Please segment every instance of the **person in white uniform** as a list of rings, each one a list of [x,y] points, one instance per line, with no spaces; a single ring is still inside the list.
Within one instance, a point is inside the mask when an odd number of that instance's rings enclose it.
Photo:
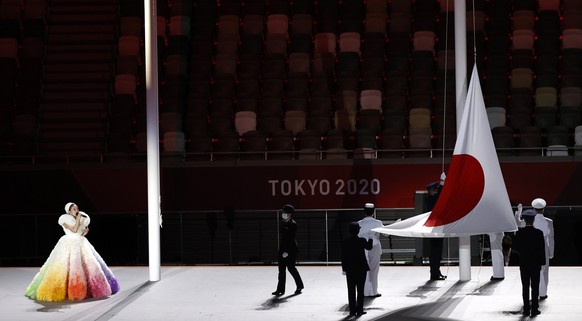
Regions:
[[[554,233],[553,220],[548,218],[543,215],[546,205],[546,201],[541,198],[535,198],[531,204],[537,213],[533,225],[534,227],[542,231],[544,235],[545,245],[545,256],[546,264],[542,268],[540,272],[539,300],[544,300],[548,298],[547,289],[549,281],[549,260],[554,256]],[[522,205],[518,204],[518,210],[515,214],[518,228],[523,228],[525,224],[521,217]]]
[[[541,269],[539,293],[540,299],[541,300],[548,298],[547,291],[549,280],[549,260],[554,256],[554,233],[553,220],[544,216],[544,212],[546,205],[546,201],[541,198],[535,198],[531,204],[537,213],[533,226],[543,232],[545,241],[546,264]]]
[[[500,281],[504,279],[504,257],[502,245],[502,241],[504,236],[504,232],[499,232],[497,233],[488,233],[489,238],[490,242],[490,251],[491,255],[492,265],[493,274],[490,279],[492,281]]]
[[[381,244],[379,238],[380,234],[372,231],[373,228],[383,227],[383,223],[375,218],[375,205],[372,203],[366,203],[364,207],[364,212],[367,216],[358,222],[360,229],[358,236],[367,239],[372,239],[373,246],[371,250],[365,251],[369,267],[369,270],[366,277],[364,292],[364,297],[378,297],[382,295],[377,291],[378,285],[378,277],[380,262],[382,251]]]

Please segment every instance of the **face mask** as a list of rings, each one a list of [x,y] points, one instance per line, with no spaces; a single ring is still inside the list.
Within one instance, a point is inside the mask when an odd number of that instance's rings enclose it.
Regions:
[[[290,217],[290,215],[286,213],[283,213],[281,216],[283,220],[287,221]]]

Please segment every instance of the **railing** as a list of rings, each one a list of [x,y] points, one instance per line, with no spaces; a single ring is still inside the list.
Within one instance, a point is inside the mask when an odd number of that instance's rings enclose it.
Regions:
[[[334,151],[323,150],[315,151],[304,151],[300,150],[286,151],[272,151],[250,152],[242,151],[230,152],[180,153],[160,152],[161,161],[210,162],[216,162],[224,160],[248,161],[293,160],[326,160],[357,159],[430,159],[442,157],[443,153],[447,157],[451,157],[453,149],[354,149],[356,150]],[[82,154],[76,153],[74,154],[52,155],[9,155],[0,156],[0,164],[34,165],[43,164],[67,165],[81,163],[136,163],[145,162],[147,154],[139,153],[102,153]],[[551,157],[556,159],[573,161],[582,159],[582,150],[577,147],[569,147],[553,148],[546,147],[542,148],[496,148],[499,158],[504,159],[518,159],[526,157]]]
[[[222,212],[211,211],[207,212],[163,212],[163,227],[160,232],[162,265],[222,264],[272,264],[276,263],[279,235],[280,213],[276,211],[237,211],[232,218]],[[4,214],[0,215],[0,241],[6,245],[0,255],[0,266],[38,266],[43,263],[58,240],[63,234],[62,228],[57,225],[59,214]],[[109,265],[148,265],[148,218],[146,213],[89,213],[91,217],[90,233],[86,236]],[[361,219],[363,215],[360,209],[302,210],[294,215],[298,225],[297,240],[301,249],[297,260],[302,264],[337,264],[341,259],[341,241],[348,236],[348,226],[350,222]],[[550,207],[545,214],[554,220],[556,248],[552,265],[582,265],[582,251],[578,227],[582,225],[582,207]],[[382,236],[382,264],[426,264],[427,252],[423,245],[424,239]],[[486,236],[472,236],[472,264],[488,264],[488,253],[484,253],[488,247]],[[377,215],[385,224],[414,215],[414,209],[379,209]],[[445,244],[442,261],[454,264],[457,260],[457,247],[454,238]]]

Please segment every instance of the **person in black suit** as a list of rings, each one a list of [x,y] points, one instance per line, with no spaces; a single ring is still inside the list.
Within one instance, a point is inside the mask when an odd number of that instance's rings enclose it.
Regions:
[[[513,242],[513,248],[519,255],[519,262],[522,287],[522,294],[524,306],[523,311],[523,315],[530,315],[534,317],[540,314],[539,307],[539,288],[541,267],[546,263],[545,252],[545,239],[542,231],[533,227],[534,220],[536,215],[535,211],[530,209],[523,212],[521,215],[525,222],[526,226],[516,232],[516,236]],[[531,306],[529,295],[531,285]]]
[[[358,222],[351,222],[349,228],[350,236],[345,239],[342,243],[342,266],[343,274],[346,275],[350,316],[362,315],[367,313],[363,311],[364,291],[364,287],[367,273],[369,268],[365,253],[365,250],[371,250],[373,247],[372,239],[367,240],[358,236],[360,228]]]
[[[299,250],[296,240],[297,224],[293,219],[293,217],[295,210],[292,205],[286,204],[282,210],[282,216],[283,222],[280,231],[280,241],[278,255],[278,282],[276,290],[271,294],[278,296],[285,294],[286,276],[286,269],[290,272],[296,284],[296,289],[295,294],[300,294],[304,287],[301,277],[296,267],[295,268],[297,254]]]
[[[437,237],[435,238],[429,238],[430,250],[429,258],[430,272],[430,280],[443,280],[447,278],[441,273],[440,268],[442,257],[442,252],[443,248],[444,238]],[[439,197],[443,187],[446,176],[444,172],[441,175],[439,182],[434,182],[427,185],[426,186],[428,193],[425,203],[425,212],[432,211]]]

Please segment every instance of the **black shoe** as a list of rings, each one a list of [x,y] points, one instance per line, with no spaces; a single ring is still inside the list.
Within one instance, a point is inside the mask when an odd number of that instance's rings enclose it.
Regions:
[[[358,312],[356,312],[356,316],[360,316],[365,314],[368,312],[362,311]]]
[[[504,280],[504,277],[493,277],[493,276],[489,279],[492,281],[499,281]]]
[[[539,299],[541,301],[545,300],[549,297],[546,295],[544,296],[540,296]]]
[[[530,314],[530,310],[528,309],[524,309],[522,315],[525,316],[529,316]]]
[[[303,289],[303,287],[299,288],[298,287],[294,293],[297,294],[301,294]]]
[[[446,276],[440,275],[436,276],[431,276],[430,280],[432,281],[439,280],[445,280],[446,278]]]
[[[540,314],[542,313],[537,309],[533,309],[531,312],[530,317],[535,317]]]
[[[276,292],[272,292],[272,295],[278,296],[282,296],[284,293],[284,291],[274,291]]]

